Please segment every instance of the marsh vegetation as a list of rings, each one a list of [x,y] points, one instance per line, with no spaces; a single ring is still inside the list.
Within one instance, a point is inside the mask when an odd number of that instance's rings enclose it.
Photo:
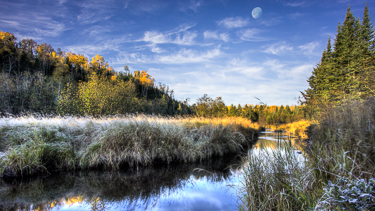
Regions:
[[[220,122],[196,118],[165,118],[154,116],[133,116],[100,118],[96,119],[90,118],[60,117],[31,117],[7,118],[0,119],[1,128],[0,135],[1,151],[0,166],[1,176],[23,176],[43,173],[47,173],[52,170],[98,169],[115,170],[122,168],[131,168],[151,165],[155,163],[166,163],[179,162],[183,163],[192,162],[198,162],[216,156],[222,156],[226,154],[243,152],[244,148],[253,142],[257,136],[257,130],[243,126],[240,122],[236,123],[236,119]]]

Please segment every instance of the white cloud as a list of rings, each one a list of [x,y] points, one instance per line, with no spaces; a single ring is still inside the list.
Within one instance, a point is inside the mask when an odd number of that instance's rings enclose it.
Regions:
[[[165,52],[164,50],[159,47],[156,46],[156,44],[150,44],[149,46],[152,52],[156,53],[160,53]]]
[[[146,31],[143,38],[136,41],[142,41],[151,43],[149,46],[153,49],[155,49],[157,43],[158,44],[165,44],[170,43],[168,44],[185,45],[194,45],[195,43],[194,39],[198,36],[196,32],[186,31],[189,29],[194,26],[195,26],[195,24],[193,25],[183,25],[173,30],[162,33],[163,32],[153,31]]]
[[[181,37],[180,33],[172,43],[179,45],[191,45],[195,44],[194,39],[195,38],[197,37],[197,33],[196,32],[192,32],[186,31],[186,33],[185,31]]]
[[[53,20],[49,17],[40,16],[31,18],[30,17],[10,16],[6,18],[10,20],[0,20],[1,21],[3,26],[6,26],[31,33],[33,36],[48,37],[55,37],[60,35],[63,31],[67,30],[66,25],[61,22],[60,22]]]
[[[218,34],[218,32],[216,31],[212,31],[208,30],[203,33],[204,37],[204,39],[210,39],[223,40],[224,42],[228,42],[230,40],[229,35],[228,33],[224,33]]]
[[[270,54],[279,55],[293,50],[293,47],[290,46],[286,44],[285,40],[284,42],[282,42],[270,45],[263,46],[263,48],[266,48],[263,52]]]
[[[102,54],[109,51],[114,51],[121,52],[122,50],[123,49],[119,46],[122,44],[128,42],[128,40],[127,36],[123,36],[115,39],[110,39],[90,44],[76,45],[67,46],[63,47],[68,51],[75,52],[73,53],[83,54],[88,57],[94,56],[94,55],[98,54]]]
[[[3,24],[9,27],[18,28],[20,27],[20,23],[16,21],[4,20],[0,20],[0,22],[3,22]]]
[[[154,31],[146,31],[142,40],[142,41],[149,42],[156,44],[167,43],[171,42],[171,39],[169,35],[166,35],[160,32]]]
[[[179,64],[194,63],[198,63],[207,62],[211,59],[217,57],[223,53],[218,49],[209,50],[205,52],[199,52],[189,49],[183,49],[178,52],[170,55],[160,55],[156,56],[155,61],[156,63],[171,64]]]
[[[102,10],[98,11],[98,10],[87,9],[83,9],[80,15],[77,16],[77,21],[81,24],[91,24],[95,23],[99,21],[107,20],[112,17],[112,15],[108,15],[107,10]]]
[[[308,77],[311,73],[313,69],[314,65],[305,63],[301,64],[285,63],[283,63],[278,60],[268,60],[262,64],[264,65],[263,66],[278,74],[277,78],[285,81],[292,80],[296,82],[305,82]]]
[[[224,18],[226,19],[216,22],[219,24],[217,25],[222,25],[227,28],[236,28],[243,27],[247,25],[248,25],[249,21],[250,20],[239,17],[231,17],[227,18]]]
[[[202,4],[202,0],[190,0],[190,4],[188,8],[194,11],[195,12],[197,12],[197,10]]]
[[[68,0],[58,0],[59,4],[63,4]]]
[[[128,8],[129,4],[132,0],[124,0],[123,5],[124,3],[123,9],[124,9]]]
[[[289,73],[287,74],[291,74],[292,77],[299,80],[307,79],[308,76],[312,74],[311,73],[314,67],[312,64],[305,64],[301,65],[291,68]]]
[[[220,35],[220,39],[224,41],[224,42],[228,42],[230,39],[229,34],[227,33],[221,33]]]
[[[285,66],[286,65],[281,63],[277,60],[268,60],[264,62],[263,65],[272,71],[276,72],[283,73],[285,72],[284,68]]]
[[[261,32],[261,30],[253,28],[254,29],[248,29],[237,32],[241,40],[248,41],[263,41],[267,39],[263,38],[262,38],[257,35]]]
[[[295,7],[305,7],[311,4],[312,2],[308,0],[290,0],[286,1],[284,0],[283,3],[288,6]]]
[[[263,74],[261,74],[264,69],[263,67],[246,67],[244,68],[240,68],[239,71],[241,73],[248,77],[258,78]]]
[[[147,63],[168,64],[192,64],[196,63],[209,62],[213,59],[223,54],[222,53],[219,48],[214,49],[201,52],[190,49],[182,49],[177,52],[172,53],[167,55],[160,55],[160,54],[152,56],[148,56],[143,54],[137,53],[131,53],[129,54],[123,53],[115,59],[111,59],[111,63],[116,65],[121,64],[126,64],[130,63],[135,64]]]
[[[181,32],[184,32],[191,28],[192,28],[198,24],[183,24],[181,25],[176,28],[169,31],[165,32],[165,34],[170,35],[177,34]]]
[[[280,16],[278,17],[274,17],[266,19],[262,19],[261,22],[262,25],[268,26],[272,26],[276,25],[280,23],[284,17]]]
[[[312,42],[308,43],[309,44],[299,46],[298,48],[302,50],[304,54],[305,54],[309,55],[313,53],[313,52],[316,48],[317,47],[319,46],[319,42]]]

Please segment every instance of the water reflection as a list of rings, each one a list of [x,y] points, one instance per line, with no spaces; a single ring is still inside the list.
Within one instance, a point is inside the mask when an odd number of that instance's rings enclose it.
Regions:
[[[249,158],[250,162],[255,162],[263,163],[264,168],[271,172],[275,170],[269,167],[270,163],[273,163],[281,168],[276,171],[286,171],[283,173],[292,173],[291,170],[298,166],[302,168],[304,165],[307,158],[303,152],[305,147],[305,144],[289,134],[283,131],[266,131],[261,133],[258,141],[249,152]]]
[[[59,210],[64,209],[95,210],[174,210],[178,209],[183,210],[232,210],[236,208],[236,197],[228,186],[236,180],[235,173],[242,160],[237,156],[229,156],[225,158],[218,158],[198,164],[183,164],[152,167],[123,172],[62,172],[50,176],[17,180],[0,181],[0,210]]]
[[[218,157],[201,163],[187,164],[175,164],[164,166],[157,166],[124,171],[110,172],[61,172],[48,176],[24,179],[0,180],[0,210],[91,210],[95,211],[106,210],[237,210],[237,196],[234,188],[229,187],[239,185],[241,176],[241,169],[247,162],[240,156],[232,155],[224,157]],[[300,143],[293,139],[288,139],[287,134],[277,134],[267,131],[260,136],[259,140],[251,151],[253,152],[261,148],[266,148],[271,151],[279,149],[286,144],[291,144],[301,151]]]
[[[255,145],[255,148],[259,149],[264,148],[266,148],[274,150],[285,148],[285,146],[292,146],[296,149],[296,153],[302,153],[303,151],[304,145],[300,140],[288,133],[284,131],[279,132],[269,131],[264,131],[263,133],[262,131],[258,141]]]

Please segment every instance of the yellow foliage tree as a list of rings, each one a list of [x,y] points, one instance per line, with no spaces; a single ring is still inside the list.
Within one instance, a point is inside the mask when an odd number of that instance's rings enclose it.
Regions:
[[[83,82],[79,84],[78,91],[78,96],[80,103],[79,109],[81,109],[81,113],[88,115],[92,115],[97,116],[133,112],[135,106],[133,105],[135,96],[136,96],[134,84],[130,82],[120,81],[115,81],[114,83],[104,78],[100,78],[96,73],[92,73],[90,77],[88,82]]]
[[[92,58],[91,63],[90,61],[90,66],[92,71],[95,72],[100,75],[104,73],[107,74],[109,71],[109,66],[107,62],[105,62],[104,58],[98,54],[93,57]]]
[[[140,71],[138,70],[134,72],[134,78],[138,79],[140,83],[142,86],[142,95],[145,96],[147,101],[147,94],[148,88],[153,86],[154,84],[155,79],[145,71]]]

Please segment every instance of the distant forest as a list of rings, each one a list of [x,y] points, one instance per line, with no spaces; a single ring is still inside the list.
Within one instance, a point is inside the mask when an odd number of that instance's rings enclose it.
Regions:
[[[188,105],[188,99],[181,101],[174,99],[174,92],[167,86],[160,84],[155,84],[154,78],[145,71],[137,71],[131,72],[125,64],[123,72],[117,72],[99,55],[94,56],[91,61],[83,55],[70,52],[66,53],[60,49],[56,51],[49,45],[45,43],[39,44],[31,39],[23,39],[18,42],[16,37],[12,33],[0,31],[0,115],[16,115],[30,113],[53,114],[58,115],[99,116],[134,113],[153,114],[169,116],[178,115],[195,115],[205,117],[242,117],[261,124],[289,123],[303,118],[304,114],[300,106],[268,106],[263,104],[255,105],[236,106],[234,105],[226,106],[220,97],[213,99],[205,95],[197,100],[193,105]]]

